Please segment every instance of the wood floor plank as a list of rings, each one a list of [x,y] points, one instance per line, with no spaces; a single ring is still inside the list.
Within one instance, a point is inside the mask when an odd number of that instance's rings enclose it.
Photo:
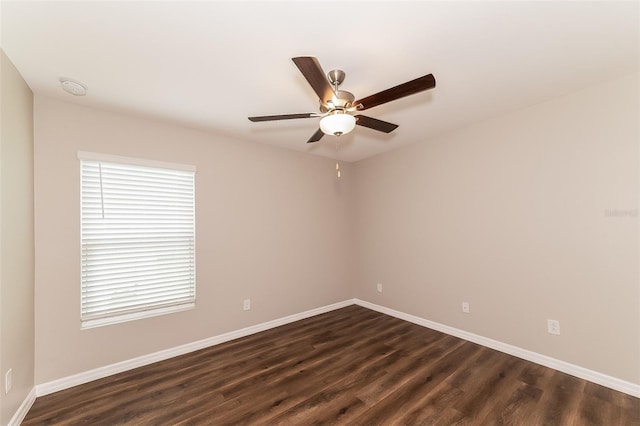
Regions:
[[[397,423],[408,425],[433,424],[442,417],[443,412],[448,408],[452,406],[453,402],[461,397],[463,393],[460,389],[452,387],[444,379],[430,390],[421,394],[404,404],[401,411],[396,415]],[[456,411],[458,419],[464,417],[462,414]]]
[[[132,425],[139,426],[178,425],[462,425],[640,425],[640,400],[539,365],[357,306],[344,308],[122,373],[38,398],[24,420],[23,425]]]
[[[504,403],[516,389],[517,385],[516,377],[524,367],[522,361],[514,357],[499,352],[496,358],[480,372],[476,372],[473,377],[461,389],[466,393],[453,405],[456,409],[474,420],[479,424],[485,423],[504,410]]]
[[[376,393],[365,392],[361,398],[369,402],[370,409],[359,418],[358,422],[364,424],[382,424],[389,420],[388,416],[397,416],[396,411],[402,413],[411,408],[415,399],[419,399],[421,395],[429,393],[439,383],[449,377],[455,370],[457,364],[472,355],[479,348],[475,345],[468,344],[459,340],[455,345],[451,345],[448,352],[437,352],[418,358],[401,370],[393,371],[384,381],[375,387]]]

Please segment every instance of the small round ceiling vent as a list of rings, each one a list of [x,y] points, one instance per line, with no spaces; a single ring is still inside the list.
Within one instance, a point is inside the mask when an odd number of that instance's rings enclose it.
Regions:
[[[87,86],[79,82],[66,78],[61,78],[60,81],[63,90],[75,96],[85,96],[87,91]]]

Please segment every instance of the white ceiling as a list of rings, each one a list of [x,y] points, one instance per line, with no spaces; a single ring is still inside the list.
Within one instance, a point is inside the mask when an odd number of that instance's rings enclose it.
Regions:
[[[316,144],[304,143],[318,127],[318,118],[259,123],[248,122],[247,116],[318,111],[317,97],[290,59],[296,56],[317,56],[325,71],[340,67],[348,74],[342,88],[361,98],[431,72],[438,82],[435,89],[368,110],[366,114],[401,126],[389,135],[358,126],[353,133],[340,137],[340,159],[352,162],[497,115],[531,105],[626,73],[639,72],[639,2],[514,1],[510,2],[399,2],[326,1],[282,2],[78,2],[1,2],[1,45],[35,93],[85,105],[154,117],[232,137],[330,157],[335,156],[335,137],[326,136]],[[87,97],[73,97],[62,91],[58,82],[64,76],[84,82],[89,88]]]

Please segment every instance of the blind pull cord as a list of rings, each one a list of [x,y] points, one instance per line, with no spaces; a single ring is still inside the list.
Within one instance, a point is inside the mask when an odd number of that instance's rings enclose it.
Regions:
[[[102,219],[105,219],[104,202],[103,186],[102,169],[101,163],[98,163],[99,169],[100,188],[101,208],[102,215]]]

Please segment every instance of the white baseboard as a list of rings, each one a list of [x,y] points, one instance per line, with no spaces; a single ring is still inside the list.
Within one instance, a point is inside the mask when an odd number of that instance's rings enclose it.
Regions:
[[[299,313],[219,335],[183,345],[98,368],[49,382],[37,385],[34,392],[38,396],[42,396],[122,372],[191,352],[233,340],[293,322],[355,304],[355,298]]]
[[[640,398],[640,384],[636,384],[563,361],[534,352],[498,341],[412,315],[355,298],[355,304],[379,312],[441,332],[509,354],[571,375],[588,381]]]
[[[20,424],[36,397],[45,395],[115,374],[236,339],[300,320],[355,304],[379,312],[497,350],[580,378],[636,397],[640,397],[640,385],[610,376],[534,352],[419,317],[358,299],[351,299],[281,318],[183,345],[102,367],[38,385],[29,395],[14,417],[18,422],[9,425]]]
[[[8,426],[19,426],[22,422],[26,416],[36,399],[36,391],[33,387],[25,399],[20,406],[8,423]]]

